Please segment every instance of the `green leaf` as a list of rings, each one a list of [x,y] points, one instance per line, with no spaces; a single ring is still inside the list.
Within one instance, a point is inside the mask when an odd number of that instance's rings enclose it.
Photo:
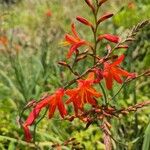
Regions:
[[[144,140],[142,148],[142,150],[150,150],[150,122],[149,124],[145,131]]]
[[[15,146],[14,142],[10,142],[8,149],[9,150],[15,150]]]

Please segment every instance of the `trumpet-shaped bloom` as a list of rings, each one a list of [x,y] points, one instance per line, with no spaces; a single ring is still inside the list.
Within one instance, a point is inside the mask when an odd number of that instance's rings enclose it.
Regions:
[[[92,105],[96,105],[97,103],[96,99],[94,99],[102,96],[101,93],[97,92],[92,86],[93,85],[95,80],[94,77],[94,73],[92,72],[91,74],[90,72],[87,78],[88,79],[82,80],[83,79],[78,80],[78,87],[73,89],[68,89],[66,92],[66,93],[70,98],[65,102],[68,104],[72,102],[74,106],[74,109],[76,114],[78,113],[78,109],[82,110],[85,103],[88,103]]]
[[[72,35],[66,34],[65,39],[67,43],[67,44],[71,45],[71,46],[67,55],[67,58],[70,58],[75,51],[81,46],[84,45],[88,45],[88,44],[85,40],[81,39],[80,38],[77,33],[76,30],[75,26],[76,25],[72,24],[72,29],[73,37]]]
[[[121,55],[117,60],[110,64],[111,63],[106,62],[104,63],[104,67],[103,76],[105,79],[107,88],[110,90],[112,89],[113,81],[113,79],[117,81],[118,83],[122,84],[123,81],[122,81],[121,77],[124,77],[122,76],[126,77],[133,76],[133,73],[130,73],[120,68],[119,65],[124,59],[124,55]]]
[[[46,107],[49,107],[49,118],[53,118],[51,117],[53,116],[56,109],[56,107],[57,107],[59,111],[61,116],[64,117],[67,113],[67,112],[63,103],[63,100],[62,99],[64,95],[64,89],[61,88],[59,89],[52,95],[48,96],[38,103],[36,105],[29,115],[26,121],[24,122],[23,127],[25,135],[25,137],[26,141],[30,142],[32,137],[30,132],[29,127],[30,126],[34,123],[37,117],[38,117],[41,110]]]

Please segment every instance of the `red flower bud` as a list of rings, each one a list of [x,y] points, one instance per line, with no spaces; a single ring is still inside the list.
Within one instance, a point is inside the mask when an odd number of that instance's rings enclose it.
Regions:
[[[78,16],[75,18],[80,22],[88,26],[92,27],[93,26],[92,23],[89,22],[89,21],[82,17]]]
[[[99,0],[99,4],[100,6],[108,0]]]
[[[98,40],[102,40],[103,38],[109,41],[114,43],[118,43],[120,39],[119,36],[108,34],[102,34],[104,35],[100,35],[98,38]]]
[[[91,8],[94,13],[95,9],[91,1],[92,0],[85,0],[85,1],[90,8]]]
[[[108,13],[104,14],[98,21],[98,24],[106,20],[107,19],[111,18],[113,15],[112,13]]]

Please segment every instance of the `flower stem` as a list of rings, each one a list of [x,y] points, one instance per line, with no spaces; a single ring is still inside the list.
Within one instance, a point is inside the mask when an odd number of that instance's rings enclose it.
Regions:
[[[104,96],[104,100],[106,107],[108,104],[106,92],[102,84],[100,82],[99,84],[101,89]]]
[[[97,28],[98,30],[97,17],[98,11],[99,9],[98,2],[96,2],[97,4],[97,8],[95,12],[93,13],[95,22],[95,28],[93,30],[94,40],[94,44],[93,55],[96,56],[97,44]],[[94,57],[94,66],[96,62],[96,57]]]
[[[48,110],[48,109],[47,107],[44,113],[41,117],[36,123],[34,126],[33,136],[33,140],[34,144],[36,140],[35,136],[36,138],[36,129],[39,122],[43,119],[44,119],[45,116]]]
[[[97,18],[98,12],[100,7],[98,3],[98,0],[96,0],[97,9],[96,10],[93,14],[94,14],[95,26],[94,30],[93,28],[94,42],[94,47],[93,51],[94,61],[94,66],[96,63],[96,55],[97,51],[96,53],[97,49],[97,43],[98,45],[97,39],[97,35],[98,25],[100,25],[96,22],[98,22]],[[106,107],[108,105],[106,92],[102,84],[100,83],[99,82],[100,87],[102,90],[102,92],[104,96],[104,100]]]

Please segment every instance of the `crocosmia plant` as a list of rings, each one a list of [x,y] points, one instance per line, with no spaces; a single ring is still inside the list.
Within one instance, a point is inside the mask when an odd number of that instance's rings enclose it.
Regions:
[[[133,28],[129,34],[125,37],[107,32],[103,34],[99,33],[99,29],[103,23],[107,22],[111,18],[113,17],[113,13],[107,12],[101,15],[99,13],[105,4],[110,2],[107,0],[84,0],[90,11],[93,15],[93,19],[89,20],[81,16],[76,16],[77,23],[91,31],[91,41],[88,41],[82,37],[77,29],[75,21],[71,25],[71,33],[65,35],[63,44],[67,50],[63,52],[66,58],[66,59],[57,63],[62,67],[68,69],[74,78],[68,82],[66,78],[66,84],[59,87],[52,93],[45,96],[38,100],[31,100],[24,108],[20,117],[20,122],[24,132],[26,142],[35,142],[36,130],[32,130],[31,126],[38,122],[38,123],[47,115],[49,119],[53,118],[55,117],[55,113],[57,110],[62,120],[60,121],[67,121],[72,122],[76,119],[78,119],[85,123],[86,128],[90,128],[93,124],[97,125],[103,134],[103,144],[105,145],[105,149],[109,150],[113,149],[113,142],[116,142],[111,132],[113,127],[111,123],[112,120],[119,119],[125,115],[127,115],[131,112],[135,112],[139,109],[146,106],[150,105],[150,101],[149,100],[127,107],[118,108],[117,105],[119,99],[117,99],[117,95],[122,92],[123,87],[142,76],[150,76],[150,70],[146,71],[141,74],[134,72],[130,72],[122,66],[126,59],[126,52],[129,47],[129,42],[133,42],[135,38],[137,32],[143,27],[149,23],[149,20],[144,21]],[[78,66],[85,60],[90,60],[83,72],[78,70]],[[31,111],[25,121],[22,118],[22,116],[29,107]],[[46,17],[52,17],[49,9],[46,13]],[[7,42],[3,37],[0,42],[7,43]],[[55,145],[52,146],[61,149],[61,145]],[[120,87],[118,91],[114,90],[116,86]],[[112,91],[116,92],[112,95],[108,95]],[[72,113],[68,108],[72,107]],[[45,110],[45,113],[41,113],[42,110]],[[68,141],[68,143],[73,140],[73,138]],[[87,110],[87,105],[89,106]]]

